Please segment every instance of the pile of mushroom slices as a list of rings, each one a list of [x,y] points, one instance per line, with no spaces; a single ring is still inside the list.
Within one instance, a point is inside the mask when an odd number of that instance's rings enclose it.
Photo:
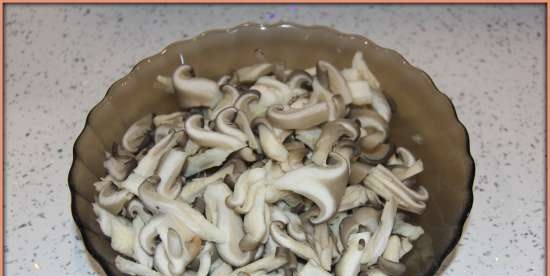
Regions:
[[[171,77],[159,76],[157,81],[167,93],[176,93],[182,111],[169,114],[144,116],[130,126],[119,144],[115,144],[103,163],[109,174],[94,185],[99,193],[93,207],[102,231],[110,238],[112,248],[121,254],[115,260],[116,268],[130,275],[358,275],[400,275],[407,269],[399,260],[413,248],[412,243],[423,234],[423,228],[406,223],[407,214],[420,214],[426,209],[427,190],[416,183],[415,178],[423,169],[423,163],[405,148],[394,146],[388,139],[392,108],[382,93],[378,81],[369,70],[360,52],[353,57],[351,68],[340,70],[324,60],[308,70],[289,70],[277,64],[263,63],[239,69],[217,81],[195,76],[191,65],[181,65]]]

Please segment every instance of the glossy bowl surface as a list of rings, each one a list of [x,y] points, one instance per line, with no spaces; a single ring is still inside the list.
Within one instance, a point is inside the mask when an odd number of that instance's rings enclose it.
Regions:
[[[323,26],[304,26],[288,23],[265,25],[246,23],[230,29],[208,31],[188,40],[173,43],[159,53],[140,62],[124,77],[113,84],[102,101],[95,106],[87,117],[85,127],[75,143],[73,152],[74,158],[68,179],[72,200],[72,213],[89,253],[96,259],[108,275],[124,275],[114,267],[115,253],[109,245],[110,241],[102,235],[91,206],[96,193],[92,184],[105,174],[103,166],[104,152],[109,150],[113,142],[119,142],[123,134],[130,124],[147,113],[167,113],[179,110],[175,96],[163,92],[153,84],[157,75],[170,75],[177,66],[184,62],[192,65],[199,76],[218,77],[237,68],[258,62],[258,50],[270,61],[283,61],[289,68],[307,68],[313,66],[318,59],[327,60],[340,68],[349,67],[354,51],[362,51],[369,66],[382,85],[385,93],[395,102],[397,109],[391,121],[391,140],[397,144],[407,147],[424,161],[425,170],[417,180],[429,190],[430,197],[427,210],[423,215],[414,218],[414,222],[422,226],[426,233],[414,245],[413,251],[405,256],[403,261],[407,266],[406,275],[433,275],[458,242],[465,222],[473,203],[472,189],[474,173],[474,164],[469,151],[468,135],[464,127],[459,121],[450,99],[439,91],[427,74],[411,65],[398,52],[378,46],[363,36],[345,34]]]

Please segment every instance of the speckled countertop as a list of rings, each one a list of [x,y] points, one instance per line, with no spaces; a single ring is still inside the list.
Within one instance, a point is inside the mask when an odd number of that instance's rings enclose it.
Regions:
[[[70,213],[67,176],[72,156],[72,145],[82,128],[87,113],[103,96],[110,84],[127,73],[135,62],[155,53],[173,41],[192,36],[209,29],[229,27],[245,21],[272,22],[282,20],[308,24],[329,25],[343,31],[365,35],[381,45],[395,49],[431,76],[439,88],[452,98],[460,119],[470,132],[472,154],[477,166],[475,182],[475,200],[470,219],[454,259],[441,275],[542,275],[544,271],[544,114],[545,6],[482,6],[396,6],[252,6],[68,6],[8,5],[5,14],[6,79],[5,86],[6,150],[5,177],[6,253],[7,275],[97,275],[87,258]]]

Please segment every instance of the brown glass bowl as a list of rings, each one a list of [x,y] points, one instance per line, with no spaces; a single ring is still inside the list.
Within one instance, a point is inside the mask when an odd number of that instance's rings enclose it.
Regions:
[[[113,84],[102,101],[95,106],[87,117],[85,127],[75,143],[73,152],[74,158],[69,176],[69,183],[72,199],[72,213],[87,249],[109,275],[123,275],[114,265],[115,252],[111,249],[109,240],[100,231],[91,204],[96,194],[92,184],[107,173],[102,164],[105,158],[104,152],[109,150],[114,142],[120,142],[122,135],[132,122],[148,113],[168,113],[178,110],[177,100],[174,95],[163,92],[153,84],[157,75],[170,75],[182,61],[193,66],[197,75],[215,78],[240,67],[257,63],[259,53],[271,61],[283,61],[289,68],[309,68],[319,60],[326,60],[341,68],[350,66],[352,56],[357,51],[362,51],[369,66],[380,82],[386,94],[395,102],[396,110],[391,122],[391,141],[408,148],[424,161],[425,171],[418,177],[418,182],[425,186],[430,195],[426,212],[412,219],[424,228],[425,233],[414,245],[414,249],[402,259],[407,267],[406,275],[433,275],[458,242],[473,201],[472,189],[474,173],[474,164],[469,152],[468,135],[463,125],[459,122],[454,108],[448,97],[439,91],[427,74],[411,65],[397,52],[376,45],[365,37],[341,33],[326,27],[281,23],[273,25],[243,24],[230,29],[208,31],[188,40],[173,43],[159,53],[138,63],[129,74]]]

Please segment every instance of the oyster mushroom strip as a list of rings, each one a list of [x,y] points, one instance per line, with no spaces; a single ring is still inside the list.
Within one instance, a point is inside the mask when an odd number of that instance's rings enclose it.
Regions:
[[[179,104],[182,108],[201,107],[214,107],[223,97],[216,82],[206,78],[195,77],[194,75],[193,68],[189,65],[182,65],[177,68],[173,74],[172,79],[176,94],[178,96]]]
[[[227,197],[231,194],[230,188],[222,182],[219,182],[214,184],[208,185],[204,193],[204,200],[206,204],[206,215],[209,221],[215,225],[221,230],[221,234],[223,238],[221,242],[214,242],[219,255],[224,261],[233,266],[239,267],[247,264],[254,258],[254,251],[242,251],[239,244],[245,235],[243,228],[243,222],[240,216],[233,210],[227,206],[225,202]]]
[[[265,155],[271,159],[276,161],[283,162],[288,159],[288,152],[283,143],[286,138],[290,132],[274,128],[265,118],[258,118],[252,123],[258,133],[261,149]]]
[[[220,111],[228,107],[230,107],[234,105],[240,96],[239,90],[235,87],[231,85],[227,84],[225,84],[221,86],[221,91],[223,94],[223,96],[221,100],[217,102],[216,106],[209,110],[208,118],[213,121],[218,115]]]
[[[347,184],[349,176],[349,167],[346,159],[341,155],[337,153],[330,153],[329,156],[333,160],[326,166],[318,166],[314,164],[310,164],[287,173],[275,180],[268,187],[274,190],[279,190],[290,191],[301,195],[312,201],[319,207],[320,211],[319,215],[310,221],[316,224],[324,222],[331,218],[336,213]]]
[[[254,85],[249,88],[252,90],[259,91],[260,97],[257,102],[253,102],[249,105],[250,113],[250,119],[252,119],[265,116],[267,109],[271,106],[277,104],[281,104],[285,105],[289,103],[293,97],[299,96],[302,91],[295,89],[290,89],[286,84],[279,81],[272,77],[267,76],[263,76],[258,79]]]
[[[428,192],[423,186],[419,186],[416,190],[409,188],[386,168],[382,165],[377,165],[365,179],[364,184],[366,187],[371,189],[381,197],[387,200],[391,198],[395,198],[399,208],[413,213],[420,214],[425,210],[426,206],[425,201],[428,201]]]
[[[287,248],[291,251],[297,256],[304,259],[308,260],[312,260],[319,265],[320,259],[317,253],[311,246],[308,242],[304,241],[298,241],[292,238],[284,231],[284,224],[278,221],[273,221],[270,226],[270,232],[272,237],[276,243],[282,247]]]
[[[139,232],[139,242],[144,251],[151,255],[155,255],[156,258],[163,258],[165,265],[163,273],[171,275],[173,274],[177,275],[183,273],[186,267],[199,253],[201,245],[201,239],[178,219],[168,214],[159,214],[152,218]],[[161,250],[164,251],[158,257],[156,252]],[[157,238],[162,242],[157,246],[156,242]]]
[[[296,276],[309,276],[313,275],[320,276],[330,276],[334,274],[332,274],[326,271],[319,267],[319,265],[314,261],[310,260],[297,272]]]
[[[270,206],[271,214],[271,220],[280,222],[286,225],[288,234],[293,238],[299,241],[306,241],[306,234],[304,230],[304,227],[301,220],[299,216],[288,210],[285,210],[277,206]]]
[[[332,150],[332,148],[337,141],[343,137],[353,141],[359,138],[359,125],[351,120],[343,119],[339,119],[334,121],[328,122],[323,125],[321,134],[315,145],[315,150],[311,158],[313,162],[317,164],[322,166],[326,164],[327,157]]]
[[[152,176],[157,168],[162,157],[176,145],[177,141],[183,134],[182,132],[173,132],[165,137],[151,148],[143,158],[139,162],[137,166],[130,175],[129,175],[127,179],[120,183],[120,187],[121,186],[132,193],[136,195],[138,194],[138,189],[140,185],[147,177]]]
[[[161,180],[156,176],[152,176],[147,178],[139,187],[139,197],[148,208],[163,213],[168,214],[178,220],[196,234],[203,240],[219,242],[224,242],[226,238],[222,230],[219,229],[204,218],[201,213],[194,209],[186,203],[173,199],[167,198],[156,192],[156,187]]]
[[[180,193],[182,186],[181,180],[179,177],[181,173],[182,169],[187,158],[187,153],[177,149],[172,149],[167,152],[161,161],[159,167],[158,165],[157,174],[161,180],[157,187],[157,192],[166,197],[173,199],[177,197]]]
[[[119,189],[113,182],[109,181],[108,183],[101,188],[98,195],[96,200],[97,204],[104,208],[113,214],[118,214],[123,209],[125,204],[131,200],[135,196],[128,191],[124,189]]]
[[[397,201],[393,198],[389,198],[386,202],[380,218],[380,223],[378,227],[367,244],[361,258],[361,264],[365,264],[368,266],[375,264],[380,256],[383,254],[387,246],[388,240],[390,238],[391,232],[394,222],[397,210]]]
[[[216,130],[222,133],[233,137],[250,146],[248,147],[242,148],[239,153],[245,161],[251,162],[256,160],[255,154],[252,150],[260,151],[258,143],[253,133],[249,122],[245,115],[234,107],[226,107],[219,112],[215,120],[215,126]]]
[[[150,268],[145,265],[131,261],[119,255],[115,259],[115,266],[116,266],[118,270],[129,275],[150,276],[165,276],[165,275]]]
[[[185,184],[182,189],[179,195],[179,199],[187,203],[190,203],[194,202],[196,198],[201,197],[204,191],[208,185],[221,181],[227,176],[233,174],[234,168],[234,164],[229,165],[224,167],[215,172],[211,175],[199,178],[195,178]]]
[[[314,127],[330,120],[342,117],[345,111],[345,105],[342,99],[339,95],[333,95],[325,101],[318,102],[308,105],[302,108],[295,108],[285,105],[274,105],[270,106],[266,113],[266,117],[272,126],[282,129],[296,129],[294,130],[308,129]],[[328,108],[332,105],[334,106],[334,110],[332,111]],[[330,118],[331,113],[335,114],[333,119]]]
[[[258,272],[264,272],[268,273],[272,271],[276,270],[284,266],[291,261],[292,257],[291,256],[292,253],[287,249],[282,247],[277,247],[275,255],[266,256],[251,263],[235,270],[230,276],[238,276],[243,273],[247,273],[252,274]]]
[[[130,152],[135,153],[145,146],[151,140],[149,135],[152,130],[153,124],[153,118],[152,114],[148,114],[143,117],[132,124],[128,129],[123,136],[122,141],[122,145],[124,149]]]
[[[116,251],[128,256],[134,256],[134,251],[135,233],[134,229],[129,221],[123,217],[113,215],[98,205],[94,203],[92,204],[93,210],[97,217],[97,221],[101,230],[106,236],[111,238],[111,247]]]
[[[343,101],[346,105],[352,103],[352,95],[348,84],[338,69],[328,62],[324,61],[319,61],[317,64],[316,74],[318,78],[327,78],[320,82],[326,82],[329,89],[332,93],[342,96]]]
[[[346,243],[346,248],[340,260],[336,265],[336,276],[356,276],[359,272],[361,268],[361,259],[366,246],[371,238],[371,234],[368,232],[363,232],[350,235],[350,236]]]

